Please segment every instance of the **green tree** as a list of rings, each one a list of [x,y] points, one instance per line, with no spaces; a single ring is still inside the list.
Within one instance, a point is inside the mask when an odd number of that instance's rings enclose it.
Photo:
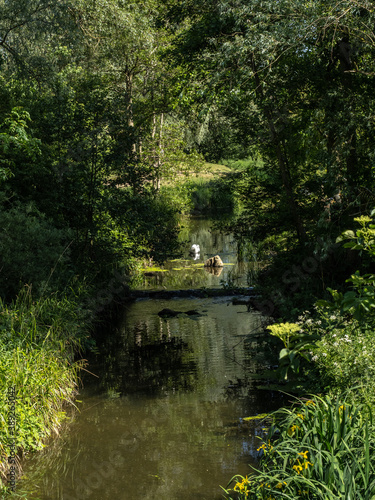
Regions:
[[[330,199],[341,191],[341,201],[347,206],[357,199],[361,185],[365,187],[373,162],[370,127],[373,104],[370,94],[373,69],[373,40],[374,12],[370,3],[349,1],[333,3],[324,0],[317,2],[298,2],[287,0],[275,3],[270,1],[232,2],[222,0],[218,2],[184,2],[179,6],[171,4],[170,17],[176,21],[185,20],[176,41],[174,54],[176,62],[193,69],[206,86],[205,96],[208,103],[219,102],[221,112],[231,119],[235,130],[239,131],[245,145],[253,143],[263,155],[265,169],[271,174],[277,169],[281,189],[279,198],[271,208],[289,216],[283,217],[282,226],[292,225],[300,241],[306,239],[306,230],[313,231],[318,218],[330,220]]]
[[[39,140],[31,138],[27,133],[27,124],[31,119],[29,113],[21,108],[14,108],[5,118],[0,130],[0,180],[5,180],[13,176],[13,171],[16,161],[25,161],[25,159],[34,159],[40,155]]]

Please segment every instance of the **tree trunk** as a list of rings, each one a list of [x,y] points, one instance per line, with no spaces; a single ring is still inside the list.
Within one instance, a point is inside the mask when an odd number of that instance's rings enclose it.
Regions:
[[[154,112],[153,116],[152,139],[152,155],[154,170],[154,177],[153,184],[155,189],[158,190],[160,189],[161,175],[161,170],[163,151],[163,145],[162,140],[163,136],[164,114],[165,113],[161,113],[160,118],[158,134],[158,137],[156,141],[157,124],[156,115]]]
[[[275,122],[271,110],[265,105],[263,105],[263,109],[271,136],[271,141],[275,151],[285,193],[293,222],[296,229],[298,239],[300,243],[306,240],[306,233],[299,212],[299,208],[294,198],[292,183],[288,166],[287,158],[283,152],[283,147],[282,140],[276,129]],[[264,102],[264,97],[259,76],[255,64],[254,58],[252,57],[251,61],[256,87],[256,94],[262,104]]]
[[[351,94],[351,72],[353,68],[353,64],[351,59],[352,53],[352,48],[349,37],[349,33],[342,38],[338,44],[338,54],[342,78],[343,87],[344,91],[347,95],[348,99]],[[349,187],[353,188],[356,184],[358,173],[357,169],[358,165],[357,158],[357,137],[356,126],[354,124],[348,129],[347,142],[349,149],[346,161],[346,176]],[[350,100],[351,106],[355,105],[352,99]],[[353,115],[353,111],[349,114]],[[352,121],[350,116],[349,121]]]
[[[154,168],[153,185],[154,189],[158,190],[158,168],[157,161],[158,155],[156,149],[156,143],[155,139],[156,135],[156,114],[154,111],[153,116],[153,124],[151,138],[152,136],[152,160]]]
[[[163,147],[162,141],[163,135],[164,117],[164,113],[161,113],[160,118],[159,136],[158,139],[158,149],[157,170],[157,187],[158,191],[160,189],[161,173],[162,158],[163,152]]]
[[[136,144],[134,136],[134,131],[133,108],[133,77],[132,73],[126,73],[126,86],[127,102],[127,106],[128,126],[130,130],[132,130],[133,137],[132,148],[132,153],[136,156],[137,151]]]

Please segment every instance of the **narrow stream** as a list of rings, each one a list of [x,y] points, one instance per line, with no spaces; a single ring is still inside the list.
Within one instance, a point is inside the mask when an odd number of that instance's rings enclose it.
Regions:
[[[210,298],[139,299],[126,305],[116,324],[102,325],[100,355],[91,358],[89,369],[95,376],[86,373],[78,410],[67,424],[58,439],[54,439],[46,449],[27,461],[24,480],[18,486],[31,499],[50,500],[152,500],[214,500],[222,498],[220,485],[225,486],[234,473],[248,474],[248,465],[256,462],[262,427],[245,425],[241,418],[275,409],[279,402],[271,392],[256,390],[252,376],[269,363],[260,314],[248,312],[246,305],[233,305],[231,296]],[[180,313],[173,317],[163,318],[158,314],[166,307]],[[212,287],[220,285],[210,277]],[[145,283],[146,288],[160,284]],[[230,239],[223,245],[230,249]],[[207,254],[215,252],[207,246]],[[202,241],[196,233],[197,242]]]
[[[191,288],[217,288],[228,285],[246,287],[251,285],[252,272],[254,265],[248,262],[238,262],[237,255],[237,245],[232,234],[221,233],[219,223],[201,218],[181,219],[180,241],[184,243],[184,254],[182,258],[170,260],[163,265],[163,270],[155,273],[146,273],[143,281],[139,287],[143,289],[160,290],[175,290]],[[204,268],[204,261],[219,254],[225,266],[221,268]],[[197,244],[200,248],[200,252],[193,257],[189,252],[191,246]]]

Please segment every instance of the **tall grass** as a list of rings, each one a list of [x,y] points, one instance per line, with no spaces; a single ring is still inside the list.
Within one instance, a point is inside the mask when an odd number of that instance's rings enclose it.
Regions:
[[[30,287],[25,287],[9,306],[0,297],[0,327],[3,333],[0,340],[2,344],[11,348],[18,346],[22,348],[26,347],[47,345],[65,355],[70,361],[79,352],[85,349],[86,345],[89,341],[90,313],[86,311],[71,297],[52,295],[48,297],[43,297],[34,302]]]
[[[237,476],[231,479],[232,488],[225,489],[226,498],[249,499],[267,499],[280,498],[297,499],[301,498],[312,499],[348,499],[369,500],[375,496],[375,431],[372,412],[368,405],[356,403],[351,390],[344,396],[334,398],[330,396],[316,397],[312,400],[299,400],[290,408],[282,408],[273,414],[274,421],[258,451],[262,453],[261,470],[254,470],[254,475],[249,477]]]
[[[229,167],[236,170],[246,170],[258,168],[262,168],[264,164],[263,160],[258,156],[249,156],[251,157],[240,159],[220,159],[220,163]]]
[[[9,466],[8,459],[11,453],[10,440],[14,439],[18,470],[20,470],[20,459],[26,452],[38,450],[44,447],[46,439],[54,433],[58,433],[59,428],[65,417],[65,405],[74,405],[79,373],[84,364],[84,360],[74,361],[74,356],[83,345],[88,332],[83,326],[82,312],[75,303],[66,298],[60,299],[52,297],[33,302],[30,289],[24,289],[14,303],[8,306],[0,300],[0,490],[4,487]],[[16,399],[14,407],[15,431],[13,436],[9,425],[10,403],[8,396],[9,389],[15,387]]]

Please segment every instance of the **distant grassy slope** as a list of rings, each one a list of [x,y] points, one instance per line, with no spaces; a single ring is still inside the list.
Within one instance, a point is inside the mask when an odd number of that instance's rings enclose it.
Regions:
[[[233,169],[227,166],[219,164],[207,163],[205,163],[205,165],[204,169],[206,173],[199,174],[208,177],[215,177],[227,174],[233,171]]]

